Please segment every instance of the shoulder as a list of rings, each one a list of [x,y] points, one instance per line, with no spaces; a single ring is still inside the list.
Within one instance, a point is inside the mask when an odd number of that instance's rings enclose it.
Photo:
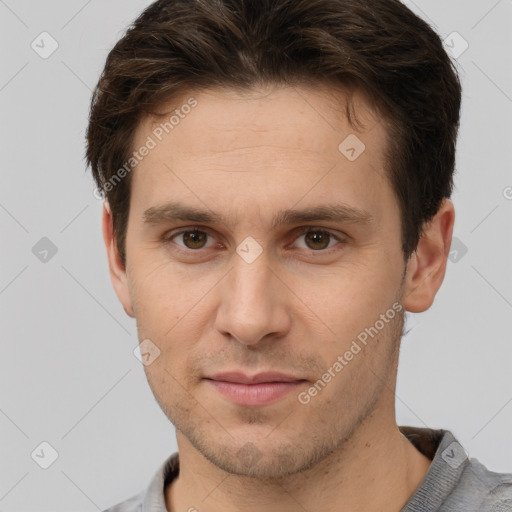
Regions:
[[[165,499],[165,489],[177,476],[179,472],[179,459],[178,452],[172,454],[163,462],[154,475],[150,482],[148,487],[132,497],[105,510],[102,512],[141,512],[144,510],[151,510],[155,512],[166,512]]]
[[[512,473],[500,473],[491,471],[476,459],[470,457],[469,462],[464,471],[460,482],[461,487],[473,490],[479,497],[480,504],[478,508],[479,512],[512,512]]]
[[[103,512],[142,512],[142,505],[145,495],[145,491],[141,491],[141,492],[124,501],[117,504],[104,510]]]

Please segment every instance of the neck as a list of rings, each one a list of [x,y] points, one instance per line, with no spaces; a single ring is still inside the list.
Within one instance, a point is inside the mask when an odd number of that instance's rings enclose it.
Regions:
[[[432,461],[417,450],[399,430],[394,419],[386,424],[367,421],[360,425],[351,437],[330,455],[305,471],[269,481],[226,473],[207,460],[177,430],[177,437],[180,462],[179,476],[166,490],[166,505],[169,512],[181,510],[207,512],[222,510],[226,512],[244,511],[289,512],[300,510],[321,510],[325,512],[340,511],[339,504],[344,503],[343,509],[355,512],[399,512],[422,481]]]

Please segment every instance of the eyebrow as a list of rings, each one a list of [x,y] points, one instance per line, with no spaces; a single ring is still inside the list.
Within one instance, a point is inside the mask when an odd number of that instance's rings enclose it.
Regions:
[[[277,212],[272,221],[272,230],[281,225],[290,225],[304,222],[321,221],[331,221],[350,224],[369,225],[374,223],[375,219],[370,212],[344,204],[334,204],[300,209],[288,209]],[[143,212],[143,223],[151,225],[156,225],[181,221],[188,221],[196,223],[217,224],[229,225],[230,223],[220,214],[204,209],[200,209],[184,205],[178,202],[170,202],[165,204],[151,207]]]

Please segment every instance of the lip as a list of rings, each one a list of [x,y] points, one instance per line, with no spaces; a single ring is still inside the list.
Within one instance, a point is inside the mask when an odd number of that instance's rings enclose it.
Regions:
[[[239,372],[228,372],[215,375],[205,379],[212,387],[224,397],[237,405],[246,406],[264,406],[278,401],[303,384],[306,380],[297,378],[292,376],[276,372],[265,372],[250,376],[244,374]]]
[[[276,382],[294,382],[306,380],[282,373],[273,371],[261,372],[251,376],[245,375],[243,372],[225,372],[213,375],[207,378],[212,380],[243,384],[254,384]]]

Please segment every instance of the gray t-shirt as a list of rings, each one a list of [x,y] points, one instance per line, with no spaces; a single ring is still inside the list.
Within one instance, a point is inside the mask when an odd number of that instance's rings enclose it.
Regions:
[[[512,474],[491,472],[476,459],[468,457],[467,453],[450,431],[406,426],[399,426],[400,430],[414,446],[432,461],[428,471],[414,493],[400,512],[512,512]],[[166,512],[164,489],[175,479],[179,472],[179,462],[178,453],[173,453],[160,467],[147,488],[131,498],[103,512]]]

